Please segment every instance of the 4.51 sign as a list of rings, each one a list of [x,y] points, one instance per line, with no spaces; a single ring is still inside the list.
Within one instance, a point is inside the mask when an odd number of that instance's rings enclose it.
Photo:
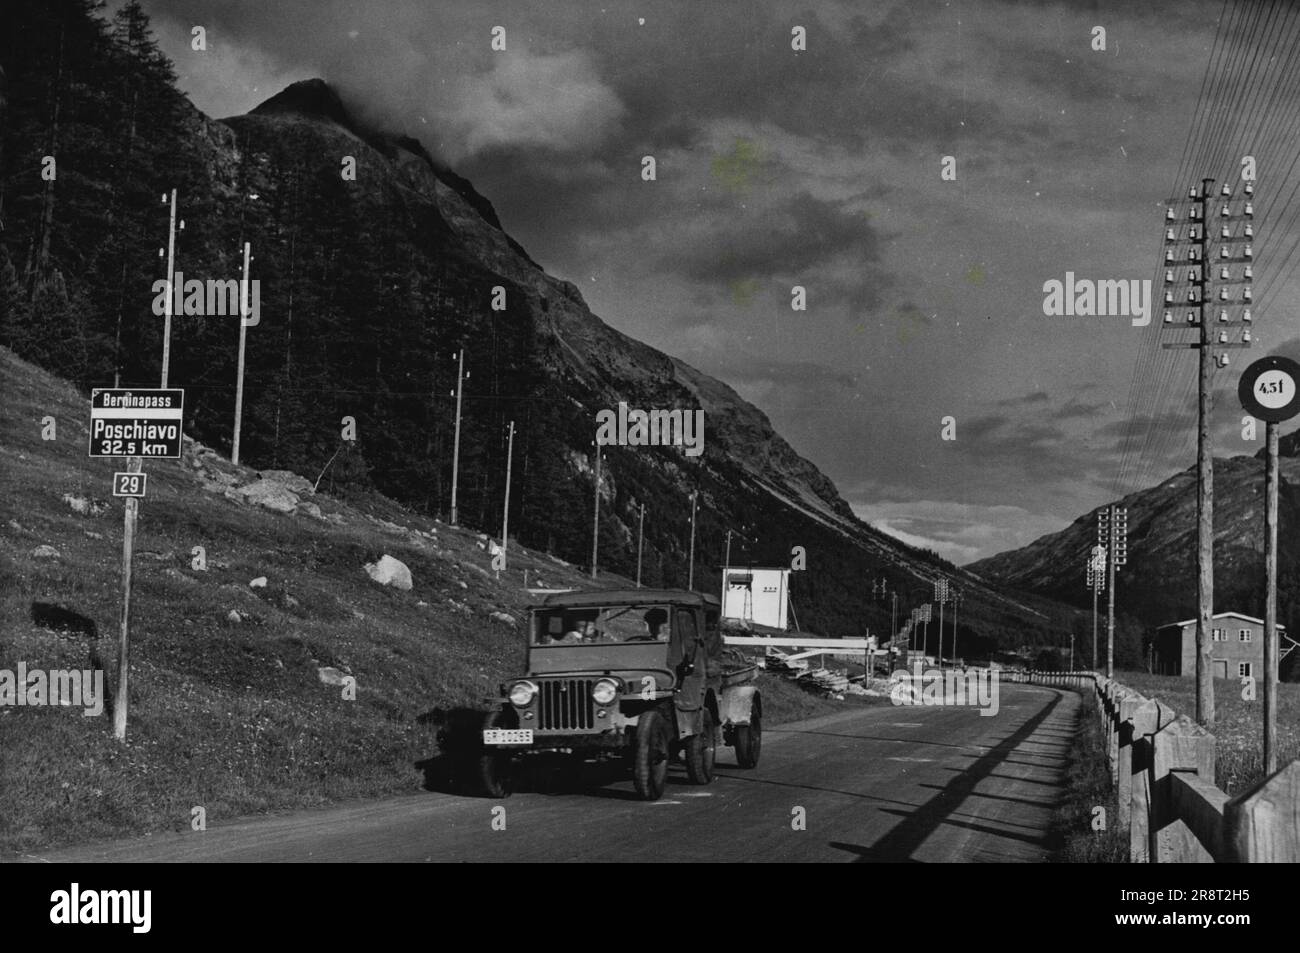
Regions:
[[[1243,408],[1258,419],[1270,423],[1278,423],[1288,420],[1300,412],[1300,393],[1300,364],[1288,358],[1277,356],[1269,356],[1256,361],[1247,368],[1239,381],[1238,395]]]

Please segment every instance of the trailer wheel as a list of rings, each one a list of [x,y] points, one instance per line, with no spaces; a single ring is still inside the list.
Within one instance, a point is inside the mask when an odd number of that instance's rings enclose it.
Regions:
[[[738,765],[742,768],[755,768],[760,759],[762,735],[761,720],[761,703],[756,695],[753,703],[749,725],[737,725],[734,729],[734,749]]]
[[[484,748],[478,759],[477,772],[480,789],[485,796],[498,799],[509,797],[513,791],[513,760],[509,752]],[[500,711],[489,714],[484,723],[484,728],[500,727],[504,717]]]
[[[702,713],[702,732],[685,739],[684,758],[689,779],[693,784],[706,785],[714,780],[714,764],[716,743],[715,720],[710,709],[706,706]]]
[[[634,783],[637,794],[642,800],[655,801],[663,795],[665,789],[670,751],[670,729],[666,718],[660,711],[652,709],[641,714],[638,721],[633,760]]]

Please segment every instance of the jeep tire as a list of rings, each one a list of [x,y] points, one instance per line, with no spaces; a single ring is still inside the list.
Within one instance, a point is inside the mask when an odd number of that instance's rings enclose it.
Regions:
[[[665,791],[671,745],[671,731],[667,718],[657,709],[649,709],[639,716],[633,754],[633,775],[636,792],[642,800],[657,801]]]
[[[706,706],[702,712],[701,723],[701,732],[686,739],[683,754],[688,776],[692,784],[707,785],[714,780],[714,764],[716,744],[715,720],[710,709]]]
[[[736,725],[733,730],[734,734],[734,751],[739,767],[749,769],[757,766],[761,751],[762,730],[761,725],[761,704],[757,696],[753,702],[749,725]]]

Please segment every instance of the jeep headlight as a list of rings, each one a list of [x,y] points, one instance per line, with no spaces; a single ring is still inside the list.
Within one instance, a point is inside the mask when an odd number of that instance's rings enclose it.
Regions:
[[[537,693],[537,686],[528,681],[518,681],[511,686],[508,695],[510,702],[517,707],[525,707],[530,704]]]
[[[603,705],[607,705],[613,702],[618,695],[619,687],[617,683],[609,679],[601,679],[594,686],[592,690],[592,698],[598,704]]]

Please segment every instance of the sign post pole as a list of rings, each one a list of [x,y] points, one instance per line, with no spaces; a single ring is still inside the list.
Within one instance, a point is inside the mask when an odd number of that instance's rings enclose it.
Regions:
[[[124,511],[122,569],[121,573],[122,587],[117,688],[114,703],[114,737],[119,741],[125,741],[128,715],[129,630],[133,548],[139,501],[136,496],[126,497]],[[142,468],[142,458],[131,457],[128,464],[128,473],[140,473]]]
[[[1285,357],[1269,356],[1252,363],[1243,373],[1238,385],[1238,395],[1244,409],[1266,424],[1266,471],[1265,546],[1266,581],[1263,658],[1264,673],[1263,744],[1265,774],[1272,775],[1277,769],[1277,675],[1279,648],[1277,628],[1277,566],[1279,455],[1277,424],[1300,414],[1300,364]]]

